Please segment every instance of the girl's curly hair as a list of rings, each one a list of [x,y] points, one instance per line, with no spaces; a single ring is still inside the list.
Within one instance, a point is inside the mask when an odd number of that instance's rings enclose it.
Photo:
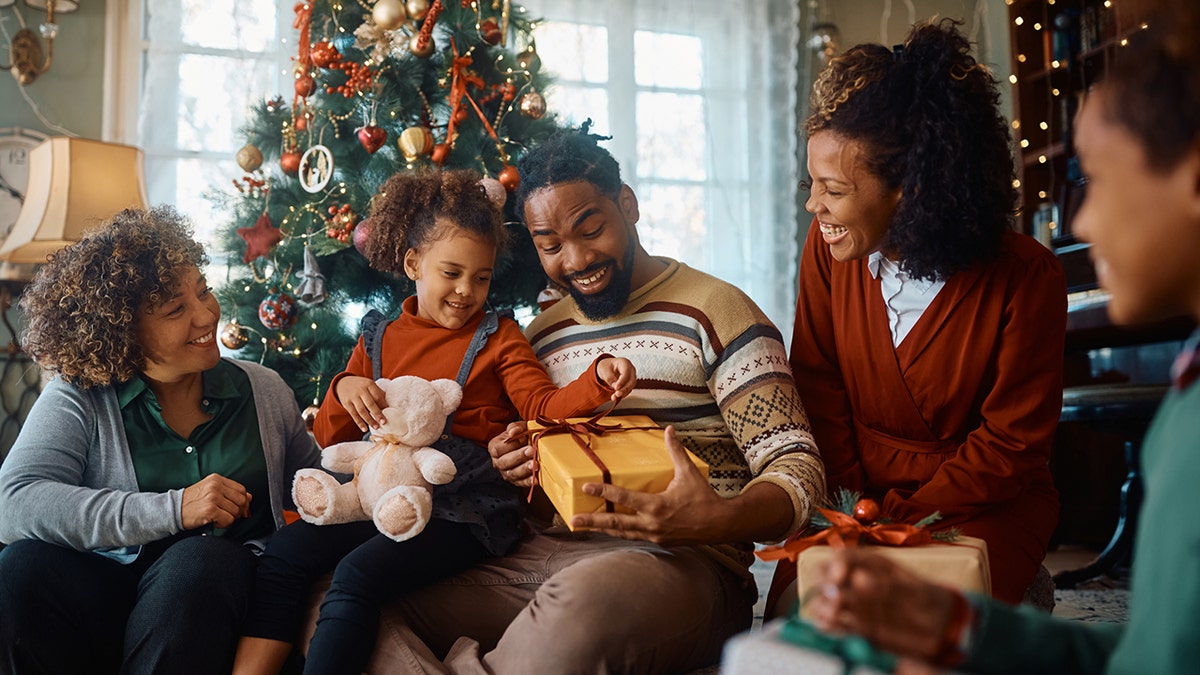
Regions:
[[[1017,194],[1013,184],[1015,176],[1007,122],[999,111],[999,84],[989,70],[970,55],[970,43],[957,27],[961,23],[947,18],[939,22],[916,24],[905,43],[892,49],[876,44],[857,45],[831,61],[814,84],[810,116],[804,126],[809,137],[825,130],[865,144],[868,169],[891,189],[901,188],[901,199],[881,247],[900,256],[902,267],[915,278],[943,279],[997,253],[1004,230],[1012,228]]]
[[[410,248],[419,251],[433,241],[450,236],[448,228],[438,226],[437,220],[441,218],[453,223],[456,227],[495,245],[498,253],[507,244],[508,232],[504,226],[499,208],[489,200],[478,172],[468,170],[424,171],[396,173],[384,183],[374,198],[370,213],[371,227],[365,246],[366,257],[370,265],[377,270],[402,275],[404,255]]]
[[[148,210],[124,209],[77,242],[51,255],[21,296],[20,305],[28,322],[21,339],[23,348],[40,367],[83,389],[109,386],[132,379],[144,367],[144,355],[135,337],[135,327],[141,312],[153,311],[172,297],[181,272],[190,267],[202,268],[209,262],[203,248],[194,239],[188,222],[171,207],[162,206]]]

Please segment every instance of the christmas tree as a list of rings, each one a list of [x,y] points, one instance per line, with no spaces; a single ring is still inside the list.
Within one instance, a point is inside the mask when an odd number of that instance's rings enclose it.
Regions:
[[[409,0],[317,1],[295,5],[298,51],[294,61],[294,95],[265,102],[252,111],[237,162],[247,174],[233,181],[238,192],[226,195],[222,208],[233,216],[222,241],[230,263],[229,279],[217,290],[228,322],[221,334],[222,343],[240,358],[258,361],[278,371],[291,386],[307,416],[323,395],[331,377],[342,370],[359,335],[357,319],[368,306],[395,316],[403,299],[413,292],[410,281],[372,270],[358,248],[372,225],[367,217],[375,190],[393,173],[431,167],[471,168],[498,180],[490,189],[514,189],[519,179],[513,163],[524,150],[555,131],[541,94],[544,82],[531,34],[533,22],[506,0]],[[531,306],[546,280],[525,229],[516,223],[509,205],[505,214],[514,242],[497,262],[489,299],[495,307]]]

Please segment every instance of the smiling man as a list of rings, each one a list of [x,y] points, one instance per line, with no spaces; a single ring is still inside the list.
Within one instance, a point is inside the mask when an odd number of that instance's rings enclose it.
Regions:
[[[756,594],[750,569],[754,541],[779,541],[803,527],[824,489],[824,470],[790,373],[780,333],[744,292],[672,259],[651,256],[638,240],[638,198],[621,180],[617,162],[586,129],[562,131],[533,150],[520,162],[521,188],[515,197],[547,275],[570,294],[535,318],[527,333],[540,360],[556,384],[574,379],[599,352],[628,358],[637,366],[638,386],[618,404],[615,414],[646,414],[665,428],[676,476],[663,493],[647,494],[595,483],[586,489],[636,512],[575,515],[573,533],[561,522],[535,524],[515,552],[404,599],[402,621],[415,632],[406,661],[429,671],[509,673],[684,672],[717,662],[725,639],[750,627]],[[521,422],[488,445],[495,465],[513,483],[528,486],[534,465]],[[684,446],[710,465],[707,481],[685,457]]]

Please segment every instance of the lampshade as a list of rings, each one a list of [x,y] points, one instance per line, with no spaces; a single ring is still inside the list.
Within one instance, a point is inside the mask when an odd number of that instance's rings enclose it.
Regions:
[[[142,151],[135,147],[69,137],[51,137],[29,152],[29,173],[26,195],[21,209],[9,235],[0,248],[0,259],[13,263],[42,263],[53,252],[80,239],[83,233],[123,209],[133,207],[144,208],[147,203]]]
[[[54,0],[54,8],[56,13],[64,14],[74,12],[78,10],[79,4],[78,0]],[[45,10],[48,4],[47,0],[25,0],[25,4],[32,8]],[[4,3],[0,0],[0,4]]]

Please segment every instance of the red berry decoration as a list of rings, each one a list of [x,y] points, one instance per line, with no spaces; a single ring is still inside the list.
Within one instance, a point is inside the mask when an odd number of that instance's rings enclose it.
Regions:
[[[873,523],[880,517],[881,511],[879,504],[874,499],[864,498],[859,500],[855,503],[853,515],[857,521],[864,523]]]
[[[511,192],[516,190],[520,183],[520,178],[517,168],[511,165],[507,165],[498,173],[498,180],[506,189]]]
[[[387,134],[385,130],[376,126],[371,125],[360,128],[357,133],[357,137],[364,148],[371,154],[375,153],[379,148],[383,146],[387,139]]]

